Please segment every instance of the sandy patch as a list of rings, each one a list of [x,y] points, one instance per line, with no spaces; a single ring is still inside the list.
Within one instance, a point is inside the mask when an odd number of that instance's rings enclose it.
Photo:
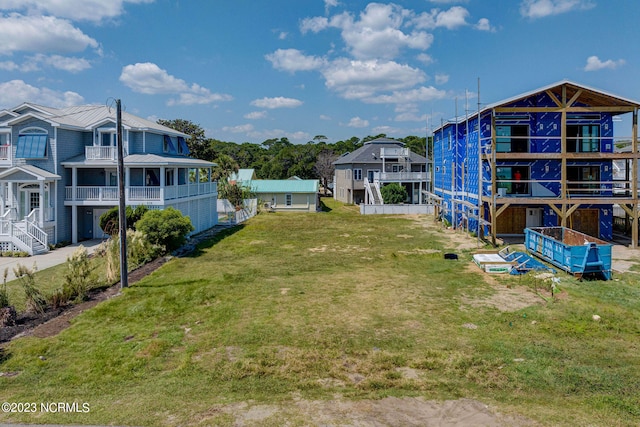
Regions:
[[[479,401],[470,399],[449,400],[441,402],[425,400],[421,398],[404,398],[389,397],[379,400],[346,401],[339,398],[325,401],[298,399],[279,405],[253,405],[245,402],[226,406],[218,406],[207,411],[207,415],[224,413],[234,418],[234,425],[239,426],[284,422],[288,420],[300,421],[306,425],[343,426],[396,426],[400,427],[425,426],[435,427],[454,426],[532,426],[536,423],[521,417],[501,414]]]

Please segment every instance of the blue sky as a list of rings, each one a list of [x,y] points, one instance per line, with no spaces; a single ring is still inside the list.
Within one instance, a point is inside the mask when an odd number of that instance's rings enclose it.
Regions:
[[[145,118],[186,119],[200,125],[209,137],[227,141],[260,143],[269,138],[287,137],[293,143],[305,143],[317,135],[326,135],[329,142],[384,133],[389,137],[424,136],[428,128],[456,115],[464,115],[466,98],[470,109],[476,110],[479,78],[482,104],[493,103],[564,79],[640,101],[640,58],[638,53],[640,2],[627,0],[399,0],[392,2],[343,0],[0,0],[0,108],[10,108],[27,101],[49,106],[108,103],[111,98],[120,98],[127,111]]]

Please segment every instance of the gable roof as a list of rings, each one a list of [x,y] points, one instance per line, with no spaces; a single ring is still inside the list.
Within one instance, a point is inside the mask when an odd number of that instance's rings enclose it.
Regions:
[[[379,138],[366,142],[363,146],[352,152],[344,154],[333,163],[335,165],[361,163],[382,163],[380,155],[380,148],[391,148],[406,147],[403,142],[387,138]],[[427,159],[422,156],[412,152],[410,152],[410,161],[414,163],[426,163]]]
[[[91,130],[99,126],[108,123],[116,123],[116,109],[103,105],[86,105],[67,107],[58,109],[50,107],[46,107],[30,103],[25,103],[11,110],[14,112],[29,110],[30,111],[7,121],[8,125],[18,123],[28,117],[34,117],[48,122],[55,126],[78,129]],[[140,131],[153,131],[157,133],[168,134],[174,136],[178,136],[189,137],[189,135],[140,117],[131,114],[124,111],[122,113],[122,123],[124,128]]]
[[[534,96],[541,93],[552,93],[558,101],[562,102],[563,90],[566,90],[566,99],[570,100],[580,91],[578,98],[573,102],[578,102],[586,105],[600,107],[628,107],[630,112],[634,108],[640,108],[640,102],[626,98],[570,81],[565,79],[557,82],[486,105],[480,112],[481,116],[484,113],[497,108],[507,106]],[[469,119],[478,115],[477,111],[466,117],[457,117],[449,120],[444,124],[437,127],[437,130],[456,123],[462,123]],[[625,114],[622,111],[618,114]]]
[[[255,169],[250,168],[252,169],[239,169],[237,173],[236,172],[232,173],[229,177],[229,181],[245,182],[249,182],[255,178]]]
[[[319,180],[253,180],[251,183],[251,190],[256,193],[317,193],[319,189]]]

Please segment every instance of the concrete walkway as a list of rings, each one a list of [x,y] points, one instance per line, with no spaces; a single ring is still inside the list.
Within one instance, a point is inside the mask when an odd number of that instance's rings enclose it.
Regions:
[[[91,255],[103,241],[99,239],[85,241],[75,244],[52,250],[44,254],[27,257],[0,257],[0,282],[4,274],[4,270],[8,268],[7,282],[15,279],[13,269],[19,264],[32,268],[34,263],[36,264],[38,271],[60,264],[65,263],[68,257],[81,245],[85,247]]]

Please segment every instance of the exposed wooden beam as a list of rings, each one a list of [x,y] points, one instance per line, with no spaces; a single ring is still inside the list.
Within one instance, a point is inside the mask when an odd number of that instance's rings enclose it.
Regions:
[[[558,107],[562,107],[560,100],[558,100],[554,93],[549,90],[548,90],[546,91],[545,91],[552,100]]]
[[[583,92],[582,90],[578,90],[574,95],[567,103],[567,108],[570,108],[576,100],[580,97]]]

